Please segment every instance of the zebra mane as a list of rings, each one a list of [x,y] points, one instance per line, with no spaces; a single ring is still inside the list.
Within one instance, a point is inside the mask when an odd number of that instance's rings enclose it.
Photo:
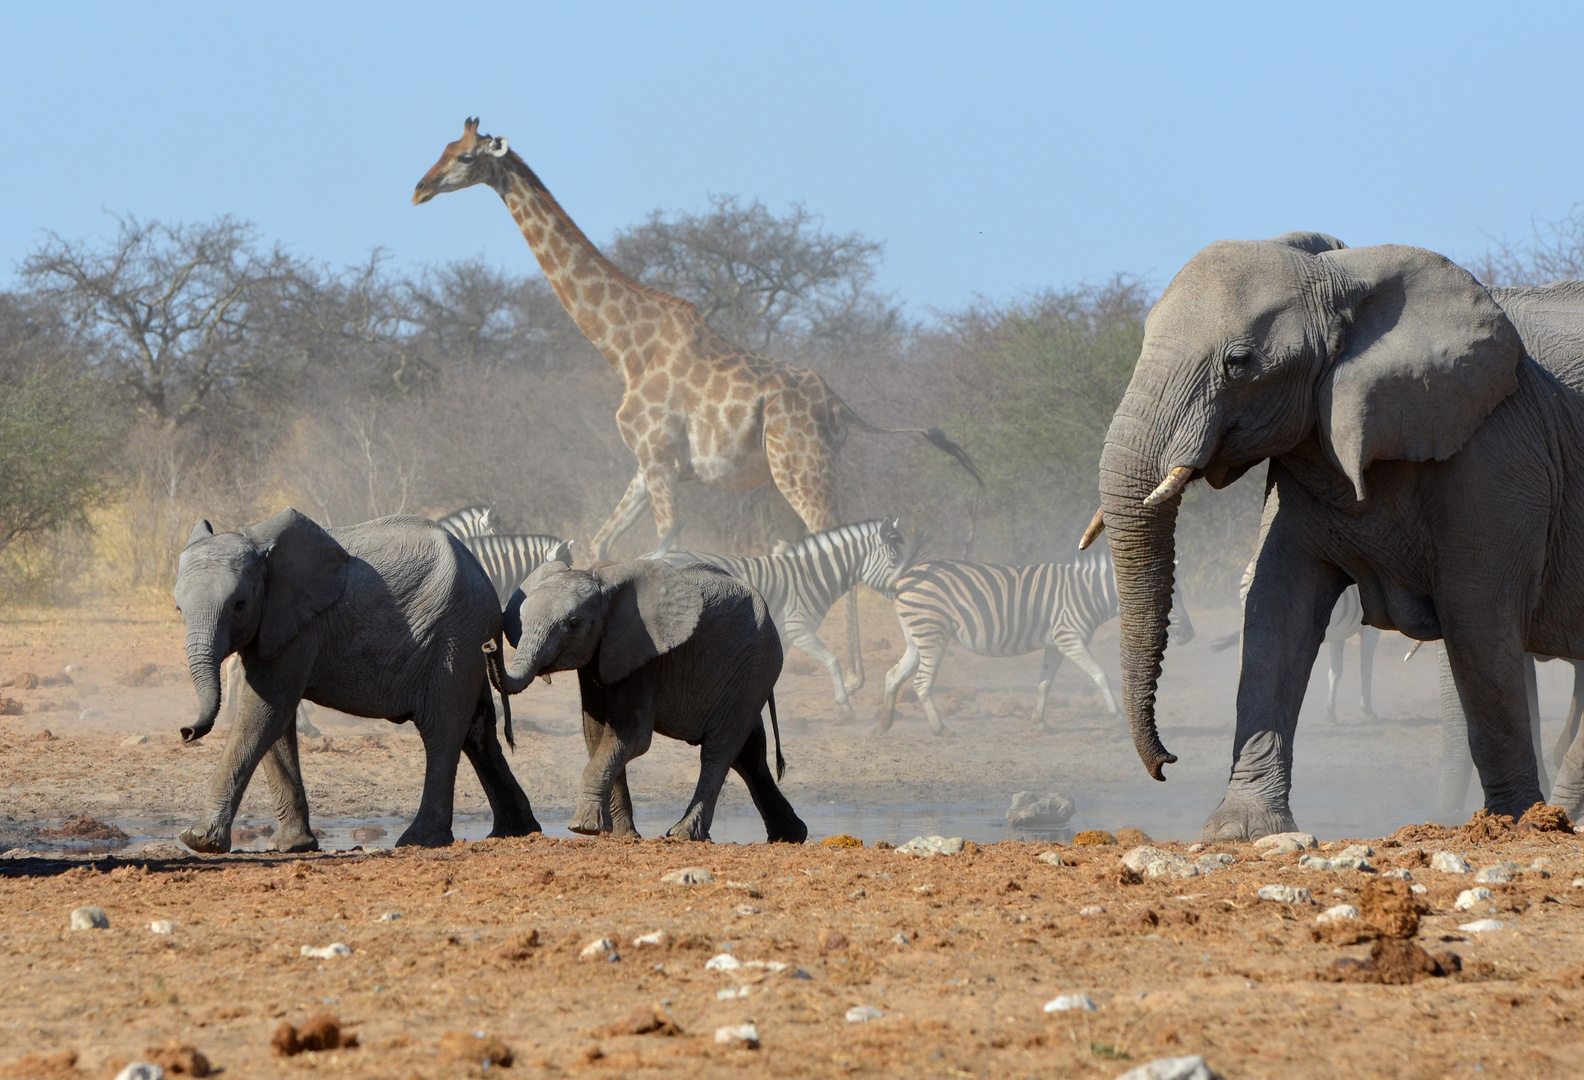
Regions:
[[[864,522],[845,524],[810,534],[790,544],[776,547],[775,555],[798,555],[822,551],[831,538],[842,537],[860,538],[873,535],[887,526],[893,524],[894,519],[877,519]]]

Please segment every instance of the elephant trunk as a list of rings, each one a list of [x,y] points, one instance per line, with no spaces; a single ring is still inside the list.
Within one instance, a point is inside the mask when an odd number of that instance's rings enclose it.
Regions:
[[[1139,406],[1141,395],[1130,389],[1112,423],[1100,464],[1101,510],[1110,545],[1117,585],[1120,620],[1122,687],[1125,713],[1136,749],[1151,777],[1164,781],[1162,766],[1178,760],[1164,748],[1158,734],[1155,715],[1156,692],[1166,644],[1174,581],[1174,529],[1181,498],[1181,483],[1161,497],[1164,479],[1174,470],[1160,464],[1163,454],[1139,448],[1158,438],[1150,422],[1128,411]]]
[[[549,662],[547,633],[541,631],[526,633],[520,638],[516,652],[510,665],[497,672],[498,683],[497,688],[504,694],[519,694],[527,688]]]
[[[198,717],[194,724],[180,728],[183,743],[197,742],[211,731],[221,706],[220,664],[229,655],[228,628],[217,616],[213,622],[197,618],[189,628],[186,644],[190,673],[199,701]]]

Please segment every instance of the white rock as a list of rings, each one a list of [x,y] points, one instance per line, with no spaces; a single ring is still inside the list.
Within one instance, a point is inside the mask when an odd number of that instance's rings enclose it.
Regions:
[[[1229,853],[1212,853],[1199,856],[1196,861],[1196,865],[1204,872],[1208,872],[1226,867],[1238,863],[1237,858]]]
[[[699,867],[687,867],[666,873],[660,879],[662,883],[686,885],[703,884],[711,883],[715,880],[713,875],[709,870]]]
[[[1463,890],[1457,897],[1453,906],[1455,910],[1468,910],[1481,901],[1493,899],[1493,894],[1488,888],[1479,887]]]
[[[750,986],[724,988],[717,991],[716,996],[716,1000],[734,1000],[748,997],[750,992]]]
[[[1499,862],[1494,865],[1482,868],[1475,875],[1475,881],[1485,883],[1504,883],[1514,881],[1516,864],[1505,862]]]
[[[845,1018],[848,1023],[860,1023],[884,1018],[885,1014],[882,1010],[872,1006],[855,1006],[846,1011]]]
[[[718,1028],[715,1033],[714,1040],[717,1045],[740,1046],[749,1049],[757,1049],[760,1044],[758,1032],[754,1024],[750,1022],[738,1025],[729,1025]]]
[[[1387,879],[1392,879],[1406,881],[1413,881],[1412,873],[1407,868],[1398,868],[1382,872],[1381,877]]]
[[[1317,923],[1325,924],[1341,920],[1357,920],[1360,916],[1360,912],[1357,907],[1347,904],[1340,904],[1327,909],[1316,918]]]
[[[6,849],[4,852],[0,852],[0,858],[7,859],[21,859],[38,857],[40,853],[24,848],[19,848]]]
[[[1337,854],[1341,856],[1363,859],[1372,856],[1376,853],[1374,848],[1366,844],[1358,844],[1345,847]]]
[[[632,942],[635,947],[656,946],[664,946],[670,944],[671,936],[666,930],[657,930],[646,934],[635,937]]]
[[[1570,887],[1579,888],[1584,888],[1584,877],[1573,878],[1570,884]]]
[[[1426,885],[1415,883],[1410,886],[1411,892],[1417,895],[1424,895],[1429,891]]]
[[[1312,892],[1306,888],[1274,884],[1261,887],[1258,891],[1258,895],[1261,899],[1284,903],[1313,903]]]
[[[176,922],[169,920],[156,920],[150,923],[150,931],[157,935],[172,935],[176,927]]]
[[[1140,846],[1130,850],[1123,855],[1121,860],[1124,866],[1144,876],[1153,878],[1172,877],[1186,878],[1199,875],[1200,869],[1194,862],[1183,856],[1151,846]]]
[[[1334,868],[1331,859],[1320,856],[1302,855],[1299,860],[1299,867],[1305,870],[1328,871]]]
[[[69,663],[64,666],[63,671],[68,674],[83,671],[87,669],[82,665],[71,663]]]
[[[736,905],[735,912],[738,916],[745,917],[760,914],[761,909],[752,905],[742,904],[744,905]]]
[[[1473,870],[1468,862],[1460,856],[1454,853],[1445,851],[1438,851],[1433,854],[1430,861],[1430,869],[1441,872],[1460,875],[1469,873]]]
[[[1053,851],[1047,851],[1036,857],[1036,860],[1054,866],[1067,866],[1065,860],[1057,853]]]
[[[322,947],[302,946],[300,950],[301,955],[305,957],[327,959],[349,956],[353,954],[353,950],[343,943],[338,942]]]
[[[1106,913],[1106,908],[1102,905],[1089,905],[1081,908],[1079,911],[1079,916],[1090,917],[1096,916]]]
[[[1061,995],[1052,999],[1044,1004],[1043,1011],[1049,1013],[1064,1011],[1096,1011],[1097,1007],[1088,994],[1081,994]]]
[[[900,946],[911,946],[911,940],[905,931],[899,931],[889,940],[894,944]]]
[[[964,849],[964,840],[960,837],[946,838],[938,836],[918,836],[897,848],[896,853],[902,855],[925,857],[937,855],[951,855],[959,853]]]
[[[1269,835],[1256,840],[1253,845],[1254,850],[1272,854],[1286,854],[1304,850],[1313,850],[1318,848],[1318,842],[1313,835],[1300,832],[1290,832]]]
[[[741,960],[729,953],[721,953],[708,960],[705,965],[705,971],[729,971],[741,969],[744,965]]]
[[[401,912],[392,911],[383,914],[375,921],[384,922],[391,922],[400,920],[403,917]]]
[[[601,958],[613,952],[615,948],[613,940],[609,938],[601,938],[588,943],[580,952],[580,959]]]
[[[1197,854],[1204,851],[1206,849],[1206,845],[1201,842],[1195,842],[1188,847],[1187,850],[1190,854]]]
[[[165,1080],[165,1070],[160,1064],[145,1062],[135,1062],[128,1065],[116,1075],[115,1080]]]
[[[138,734],[127,737],[121,740],[120,745],[124,747],[128,747],[147,744],[150,740],[146,734]]]
[[[1459,925],[1458,930],[1475,933],[1500,930],[1504,928],[1505,924],[1497,919],[1487,918]]]
[[[1215,1080],[1215,1077],[1202,1056],[1194,1055],[1159,1059],[1133,1069],[1119,1076],[1116,1080]]]
[[[102,908],[95,906],[84,906],[73,910],[70,917],[70,925],[72,930],[108,929],[110,925],[107,914]]]
[[[1059,826],[1068,821],[1076,810],[1073,800],[1057,793],[1051,793],[1042,798],[1032,791],[1021,791],[1014,795],[1011,807],[1005,814],[1006,819],[1012,827],[1034,828]]]

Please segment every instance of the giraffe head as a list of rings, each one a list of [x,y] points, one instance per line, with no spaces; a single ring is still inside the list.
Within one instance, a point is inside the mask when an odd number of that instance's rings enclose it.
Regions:
[[[438,194],[458,190],[483,182],[492,182],[509,150],[507,138],[478,134],[478,118],[468,118],[465,123],[462,137],[446,146],[439,159],[416,185],[413,198],[414,205],[425,203]]]

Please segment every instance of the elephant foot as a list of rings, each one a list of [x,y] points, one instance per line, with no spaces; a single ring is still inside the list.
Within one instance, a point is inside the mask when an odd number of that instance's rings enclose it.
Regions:
[[[1286,807],[1272,808],[1252,800],[1229,793],[1208,820],[1199,835],[1199,840],[1206,843],[1251,841],[1269,835],[1298,830],[1290,811]]]
[[[395,847],[412,846],[437,848],[442,847],[449,847],[455,840],[450,826],[440,827],[421,824],[415,820],[400,836],[395,843]]]
[[[767,838],[768,843],[781,843],[802,844],[807,840],[808,832],[806,824],[793,815],[788,820],[774,823],[766,820]]]
[[[196,825],[180,833],[178,839],[193,851],[205,854],[224,854],[231,852],[230,833],[229,827],[222,831],[215,825],[201,831]]]
[[[520,837],[544,832],[539,822],[530,814],[525,821],[510,823],[496,821],[487,837],[491,838]]]
[[[667,832],[666,837],[698,842],[710,842],[710,836],[697,816],[690,814],[680,821]]]
[[[318,840],[310,831],[288,830],[283,827],[271,840],[268,849],[284,853],[293,853],[319,851],[320,847]]]
[[[614,823],[608,811],[603,805],[603,800],[597,801],[586,797],[581,799],[574,817],[568,826],[569,830],[582,835],[599,835],[613,833]]]

